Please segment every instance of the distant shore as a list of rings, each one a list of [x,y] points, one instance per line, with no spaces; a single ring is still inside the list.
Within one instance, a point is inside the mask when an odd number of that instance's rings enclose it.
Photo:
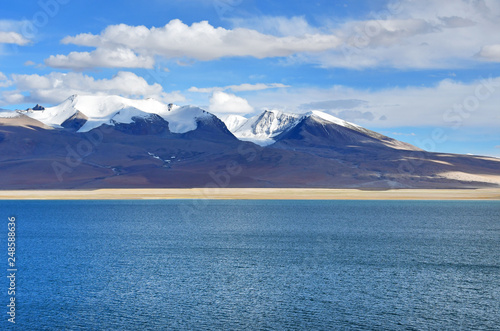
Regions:
[[[108,189],[86,190],[10,190],[0,191],[0,200],[129,200],[152,199],[217,199],[256,200],[260,199],[269,200],[392,200],[500,200],[500,188],[482,189],[414,189],[380,190],[336,189],[323,189],[273,188],[194,188],[192,189]]]

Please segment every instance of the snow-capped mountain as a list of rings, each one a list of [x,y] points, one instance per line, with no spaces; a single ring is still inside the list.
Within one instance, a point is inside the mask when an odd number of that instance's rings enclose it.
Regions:
[[[22,113],[49,126],[56,127],[66,127],[65,122],[69,120],[79,120],[78,132],[87,132],[104,124],[111,125],[118,123],[133,123],[136,118],[147,119],[156,114],[168,122],[170,132],[177,133],[185,133],[196,129],[198,121],[212,117],[213,115],[197,107],[185,106],[181,107],[176,105],[167,105],[154,99],[135,100],[117,96],[87,96],[73,95],[59,105],[41,110],[37,111],[33,110],[25,111]]]
[[[402,142],[367,129],[355,124],[345,121],[326,113],[319,111],[312,111],[303,115],[295,125],[289,128],[282,133],[274,137],[275,140],[282,144],[294,145],[321,146],[328,148],[352,150],[354,148],[368,148],[368,150],[375,148],[388,148],[402,150],[420,151],[420,149],[410,144]]]
[[[0,111],[0,189],[108,188],[227,187],[314,187],[337,188],[471,188],[500,186],[500,160],[488,157],[426,152],[406,143],[393,139],[319,111],[302,114],[292,114],[271,110],[249,119],[235,114],[221,119],[197,107],[168,105],[152,99],[133,100],[116,96],[72,96],[59,105],[47,108],[39,106],[22,111]],[[104,124],[107,130],[95,130]]]
[[[385,146],[398,149],[415,150],[419,149],[413,146],[382,135],[350,122],[345,121],[334,116],[321,111],[313,111],[303,114],[299,114],[287,113],[275,110],[267,110],[260,114],[249,119],[236,115],[227,116],[224,120],[229,130],[240,140],[253,142],[261,146],[268,146],[284,138],[286,133],[307,121],[310,127],[313,122],[324,127],[315,135],[327,140],[331,139],[334,135],[326,129],[327,126],[337,132],[342,131],[342,139],[337,138],[337,142],[343,144],[349,137],[352,142],[363,140],[372,140],[378,142],[382,142]]]
[[[73,95],[57,106],[45,108],[41,107],[19,112],[48,126],[59,128],[71,129],[80,133],[88,132],[102,125],[118,126],[124,131],[123,125],[135,123],[139,121],[143,123],[156,123],[156,126],[168,126],[168,132],[183,134],[197,129],[200,122],[211,120],[220,121],[215,116],[197,107],[188,106],[168,105],[153,99],[134,100],[118,96],[87,96]],[[224,116],[223,121],[230,132],[240,140],[253,142],[261,146],[268,146],[285,137],[286,133],[299,126],[307,120],[324,126],[333,126],[337,130],[343,130],[343,138],[349,137],[353,142],[369,138],[377,142],[382,142],[387,146],[393,148],[414,150],[415,147],[384,136],[320,111],[314,111],[304,114],[297,114],[287,113],[275,110],[267,110],[259,115],[249,118],[237,115]],[[15,113],[2,111],[3,117],[14,116]],[[337,143],[345,143],[342,139],[337,139]],[[140,132],[152,132],[142,128]],[[322,137],[327,140],[332,137]],[[160,132],[156,128],[153,132]],[[219,129],[224,130],[220,125]]]

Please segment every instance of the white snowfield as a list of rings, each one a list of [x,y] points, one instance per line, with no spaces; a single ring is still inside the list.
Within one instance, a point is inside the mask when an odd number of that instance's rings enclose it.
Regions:
[[[104,124],[113,125],[116,123],[133,123],[133,117],[149,118],[153,113],[168,121],[170,131],[176,133],[183,133],[197,129],[197,120],[212,116],[211,114],[197,107],[171,105],[171,107],[154,99],[135,100],[117,96],[93,96],[73,95],[62,103],[56,106],[47,108],[41,111],[29,111],[24,114],[49,126],[60,127],[62,123],[74,115],[79,112],[87,117],[87,122],[77,132],[87,132]]]
[[[249,120],[245,117],[240,115],[224,115],[226,116],[221,116],[220,118],[225,124],[229,131],[233,132],[234,131],[240,127],[246,122]]]

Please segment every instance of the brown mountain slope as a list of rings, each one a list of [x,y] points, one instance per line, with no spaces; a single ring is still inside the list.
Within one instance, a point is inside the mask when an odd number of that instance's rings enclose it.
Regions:
[[[308,123],[278,140],[275,144],[265,147],[237,140],[220,121],[199,124],[198,129],[184,134],[172,134],[162,121],[138,121],[129,125],[103,126],[86,133],[77,133],[70,129],[50,129],[32,119],[3,119],[0,128],[0,189],[57,189],[124,188],[254,187],[318,187],[341,188],[469,188],[499,186],[500,180],[500,159],[448,154],[427,153],[423,151],[395,149],[368,136],[365,141],[354,139],[350,132],[341,132],[336,138],[331,135],[340,128],[322,126],[320,131],[310,126],[318,123]],[[326,131],[326,136],[317,133]]]

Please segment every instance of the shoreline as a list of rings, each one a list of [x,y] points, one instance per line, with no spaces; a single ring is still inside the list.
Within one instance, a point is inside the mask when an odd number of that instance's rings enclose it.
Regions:
[[[384,190],[336,189],[323,189],[307,188],[303,189],[293,188],[193,188],[191,189],[112,189],[76,190],[0,190],[0,200],[149,200],[165,200],[180,199],[184,200],[203,199],[226,200],[500,200],[500,188],[476,189],[406,189]]]

